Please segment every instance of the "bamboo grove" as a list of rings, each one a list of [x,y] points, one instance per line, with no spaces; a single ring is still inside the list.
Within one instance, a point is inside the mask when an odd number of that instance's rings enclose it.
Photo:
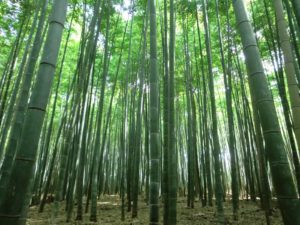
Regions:
[[[300,0],[286,0],[127,0],[26,0],[20,1],[0,0],[0,196],[0,225],[25,225],[30,205],[37,205],[40,213],[52,197],[54,225],[61,205],[65,205],[65,218],[67,222],[82,221],[85,214],[89,215],[89,221],[96,222],[106,214],[98,210],[98,201],[105,195],[117,195],[121,200],[119,220],[121,224],[127,214],[136,219],[139,215],[139,203],[141,199],[148,205],[149,215],[148,224],[174,225],[179,221],[176,204],[179,198],[184,197],[188,208],[214,206],[216,224],[225,224],[229,220],[240,220],[240,199],[259,202],[265,213],[265,224],[271,224],[272,200],[277,202],[285,225],[300,225],[300,164],[299,160],[300,142]],[[231,201],[232,210],[231,218],[224,214],[224,201]]]

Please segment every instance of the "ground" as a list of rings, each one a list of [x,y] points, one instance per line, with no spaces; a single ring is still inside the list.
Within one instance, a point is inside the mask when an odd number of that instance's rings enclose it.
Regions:
[[[28,216],[27,225],[95,225],[144,225],[148,224],[148,217],[149,213],[148,208],[144,201],[139,201],[138,219],[131,219],[131,213],[126,213],[126,218],[124,222],[120,221],[121,215],[120,204],[120,200],[118,196],[103,196],[98,203],[98,223],[93,223],[89,222],[89,214],[85,214],[83,222],[79,223],[74,221],[70,223],[66,223],[65,220],[66,215],[64,211],[64,203],[61,207],[61,213],[57,218],[53,218],[52,210],[53,208],[53,203],[47,204],[43,213],[38,213],[38,208],[35,206],[31,207]],[[215,224],[215,207],[202,207],[198,201],[195,202],[195,209],[186,208],[186,200],[183,198],[179,198],[177,206],[178,213],[177,220],[177,225],[211,225]],[[231,204],[229,200],[224,203],[225,216],[227,224],[238,225],[262,225],[266,224],[265,213],[259,208],[259,202],[255,202],[243,200],[240,201],[239,220],[234,222],[232,219]],[[272,225],[283,225],[279,211],[274,204],[273,209],[273,215],[270,217]],[[76,208],[74,208],[73,217],[75,219]],[[161,208],[160,216],[162,217],[162,206]]]

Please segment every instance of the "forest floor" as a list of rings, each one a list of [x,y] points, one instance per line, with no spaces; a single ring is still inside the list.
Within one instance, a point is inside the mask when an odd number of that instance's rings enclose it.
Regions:
[[[139,203],[138,219],[131,219],[131,213],[126,213],[126,217],[124,222],[120,221],[121,215],[120,206],[121,202],[118,196],[102,196],[98,204],[98,222],[96,223],[89,222],[89,213],[84,215],[84,220],[80,223],[73,221],[69,223],[65,222],[66,214],[64,211],[65,204],[61,204],[60,215],[53,219],[53,203],[47,204],[43,213],[38,213],[38,207],[34,206],[30,208],[28,215],[27,225],[99,225],[144,225],[148,224],[149,216],[149,208],[142,199]],[[201,207],[199,201],[195,201],[195,209],[187,208],[186,203],[186,198],[179,198],[177,206],[177,225],[214,225],[216,220],[215,213],[215,207]],[[224,208],[227,224],[238,225],[262,225],[266,224],[265,213],[259,208],[259,201],[255,202],[244,200],[240,200],[239,221],[232,221],[232,210],[231,203],[229,200],[224,203]],[[283,224],[279,210],[274,203],[273,210],[273,214],[270,218],[272,225],[279,225]],[[73,218],[76,218],[76,205],[73,211]],[[160,216],[162,220],[162,208],[161,206]]]

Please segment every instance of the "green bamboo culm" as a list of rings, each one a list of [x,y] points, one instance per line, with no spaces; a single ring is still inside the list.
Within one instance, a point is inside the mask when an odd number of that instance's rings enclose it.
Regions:
[[[298,149],[300,149],[300,100],[298,83],[297,82],[296,69],[295,69],[297,65],[294,64],[294,56],[292,46],[287,29],[287,24],[285,20],[283,6],[281,0],[273,0],[273,2],[276,18],[276,22],[278,30],[278,34],[281,48],[283,53],[284,59],[284,68],[287,79],[287,83],[292,115],[293,121],[293,128],[295,136],[297,143]],[[298,191],[300,190],[300,169],[299,160],[297,155],[296,150],[293,151],[294,157],[293,156],[294,161]]]
[[[297,20],[298,28],[300,28],[300,1],[298,0],[291,0],[294,12],[296,19]]]
[[[232,63],[231,42],[228,43],[228,59],[228,65],[225,64],[225,59],[223,43],[220,23],[219,8],[219,1],[215,0],[216,6],[216,10],[218,30],[218,35],[222,67],[223,71],[223,77],[225,89],[226,104],[226,108],[228,121],[228,126],[229,134],[228,143],[230,155],[231,175],[232,202],[233,214],[233,219],[238,220],[239,196],[239,187],[237,173],[237,155],[235,139],[234,116],[232,106],[232,69],[231,67]],[[226,12],[226,21],[228,40],[230,40],[230,29],[229,12],[229,8]],[[225,1],[227,9],[229,5],[228,0]]]
[[[28,62],[24,71],[23,80],[20,86],[20,89],[17,98],[15,107],[15,111],[13,114],[11,129],[8,138],[8,142],[5,148],[6,149],[3,163],[0,170],[0,202],[3,197],[5,188],[8,182],[11,172],[13,162],[17,149],[18,143],[20,140],[21,133],[25,117],[25,112],[27,107],[29,96],[30,91],[31,83],[33,76],[41,46],[43,29],[45,22],[45,18],[47,6],[47,1],[43,0],[41,7],[42,7],[37,28],[32,24],[36,30],[36,33],[33,41],[33,45],[29,57]]]
[[[159,152],[160,146],[159,139],[160,141],[159,126],[159,88],[158,81],[157,58],[156,21],[156,17],[155,0],[149,0],[150,24],[150,104],[150,152],[151,156],[150,163],[150,199],[150,225],[155,225],[159,224],[159,204],[158,200],[159,194],[159,169],[160,165],[159,158],[160,154]]]
[[[49,28],[46,41],[44,46],[43,53],[39,67],[35,86],[32,92],[32,96],[28,106],[23,131],[17,153],[12,168],[12,173],[7,186],[5,196],[0,203],[0,224],[11,225],[17,225],[22,212],[26,196],[30,190],[30,183],[35,163],[39,139],[52,84],[63,32],[64,24],[66,19],[67,5],[67,0],[55,0],[53,4],[52,13],[49,22]]]
[[[257,108],[265,142],[266,153],[270,166],[272,177],[279,205],[285,225],[296,225],[300,224],[300,207],[297,192],[297,190],[293,181],[292,172],[289,166],[288,159],[284,147],[284,142],[281,134],[278,120],[273,100],[267,82],[264,72],[260,55],[255,38],[253,29],[247,16],[245,6],[242,0],[233,0],[233,4],[236,20],[237,28],[240,34],[242,42],[244,54],[246,59],[246,64],[250,90],[255,104]]]
[[[218,125],[216,108],[216,104],[214,86],[214,79],[212,59],[211,42],[210,30],[210,26],[208,14],[208,5],[207,0],[201,0],[204,24],[205,32],[205,43],[207,56],[208,66],[208,86],[210,91],[209,95],[211,103],[212,129],[213,151],[214,166],[215,188],[216,206],[217,210],[217,224],[224,224],[225,218],[224,219],[223,198],[223,186],[221,176],[222,176],[221,165],[222,165],[221,158],[221,154],[219,137],[218,132]]]
[[[176,31],[175,10],[175,6],[176,0],[170,0],[170,19],[169,25],[170,23],[169,34],[169,81],[168,88],[169,92],[168,97],[169,106],[168,119],[168,148],[169,146],[168,153],[168,197],[168,225],[175,225],[177,220],[177,185],[178,187],[177,180],[177,151],[175,145],[175,108],[174,110],[175,104],[175,86],[174,82],[175,72],[175,35]]]

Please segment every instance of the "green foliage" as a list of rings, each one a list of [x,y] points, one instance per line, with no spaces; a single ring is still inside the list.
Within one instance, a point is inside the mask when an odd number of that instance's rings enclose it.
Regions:
[[[150,44],[150,28],[144,33],[144,27],[148,19],[149,5],[147,0],[128,1],[116,0],[111,1],[101,0],[96,22],[95,29],[99,28],[99,38],[95,40],[96,34],[91,34],[91,26],[96,0],[69,0],[67,20],[62,38],[62,46],[67,45],[67,52],[63,62],[63,48],[61,48],[55,73],[54,86],[57,85],[59,72],[62,66],[62,71],[54,120],[54,133],[51,137],[51,144],[56,141],[55,136],[62,121],[66,123],[62,135],[57,138],[59,148],[64,148],[66,140],[74,141],[74,149],[81,149],[82,140],[86,135],[88,140],[86,159],[93,157],[97,127],[101,123],[99,141],[104,135],[103,126],[108,122],[108,137],[103,144],[104,148],[103,157],[110,158],[113,148],[119,148],[119,133],[123,132],[125,149],[129,147],[131,126],[135,127],[136,106],[139,90],[141,68],[144,67],[143,74],[145,82],[143,89],[148,103],[144,105],[141,139],[143,144],[146,131],[145,124],[151,110],[145,111],[149,104],[150,85],[154,86],[149,76],[154,74],[150,63],[154,56]],[[214,149],[211,127],[213,123],[210,107],[215,100],[218,129],[215,134],[220,134],[221,158],[225,159],[228,154],[226,90],[223,80],[223,76],[230,65],[230,72],[232,73],[233,101],[232,107],[234,122],[233,126],[236,130],[236,149],[243,149],[243,144],[237,135],[243,136],[247,127],[245,103],[251,102],[249,87],[245,77],[247,70],[244,64],[245,59],[241,40],[236,30],[234,12],[230,1],[219,1],[220,28],[216,16],[216,1],[207,1],[209,24],[212,76],[216,93],[213,100],[208,98],[212,91],[208,86],[209,66],[208,53],[206,48],[202,1],[177,0],[175,6],[176,15],[175,30],[175,63],[174,86],[175,109],[174,115],[176,122],[174,130],[181,132],[175,141],[176,149],[185,152],[188,147],[188,140],[178,140],[188,135],[188,106],[187,92],[195,96],[196,106],[195,114],[197,131],[197,146],[200,162],[200,152],[205,148],[209,152]],[[22,34],[23,39],[16,57],[16,64],[13,69],[11,84],[15,83],[16,77],[28,38],[33,15],[37,8],[38,1],[0,1],[0,78],[6,79],[4,69],[10,62],[10,57],[22,21],[28,25]],[[253,26],[261,57],[268,80],[268,86],[272,91],[277,110],[282,110],[275,72],[278,68],[273,68],[272,57],[275,53],[281,56],[281,51],[276,52],[270,44],[273,40],[277,46],[277,34],[275,16],[271,2],[266,0],[268,6],[265,10],[263,1],[247,1],[246,6],[249,11],[251,25]],[[164,61],[164,8],[163,1],[156,1],[156,24],[151,24],[156,26],[157,62],[157,77],[159,97],[156,107],[160,115],[156,115],[160,128],[164,129],[165,122],[162,115],[165,98],[164,94],[165,68],[171,66]],[[108,39],[108,61],[109,67],[106,80],[103,80],[104,70],[105,44]],[[167,0],[167,45],[170,41],[170,11],[170,2]],[[90,40],[96,41],[94,60],[87,47]],[[55,92],[53,88],[47,109],[49,114],[54,104]],[[99,101],[104,98],[102,118],[98,119]],[[142,66],[142,48],[145,35],[146,39],[145,61]],[[123,53],[118,77],[115,82],[120,53]],[[187,64],[190,70],[190,85],[187,89]],[[223,47],[225,68],[223,68],[220,47],[221,43]],[[113,93],[111,118],[108,117],[110,100]],[[86,174],[91,172],[91,165],[83,165]],[[88,104],[89,108],[90,123],[85,122]],[[265,13],[266,9],[270,14],[270,28]],[[47,12],[47,21],[53,3],[51,0]],[[101,96],[101,86],[106,84],[104,96]],[[242,150],[238,150],[237,156],[244,157]],[[8,96],[12,94],[13,88],[8,88]],[[109,37],[106,37],[106,28],[109,27]],[[251,113],[254,109],[249,105],[247,109]],[[68,120],[64,121],[64,107]],[[202,126],[205,120],[208,132]],[[70,38],[66,44],[69,28]],[[93,75],[92,79],[86,80],[89,75]],[[229,175],[229,168],[223,174]],[[44,126],[49,125],[49,117]],[[203,141],[206,134],[208,142]],[[83,131],[83,127],[88,127],[87,131]],[[69,26],[73,17],[72,27]],[[123,35],[125,42],[122,46]],[[112,92],[115,84],[116,91]],[[238,121],[237,116],[243,118]],[[223,164],[230,164],[226,160]],[[206,168],[204,164],[200,170]],[[54,151],[51,145],[50,152]],[[244,136],[250,137],[252,133]],[[289,141],[285,140],[287,147]],[[205,106],[207,112],[203,112]],[[210,167],[214,165],[213,160]],[[5,81],[1,85],[9,82]]]

